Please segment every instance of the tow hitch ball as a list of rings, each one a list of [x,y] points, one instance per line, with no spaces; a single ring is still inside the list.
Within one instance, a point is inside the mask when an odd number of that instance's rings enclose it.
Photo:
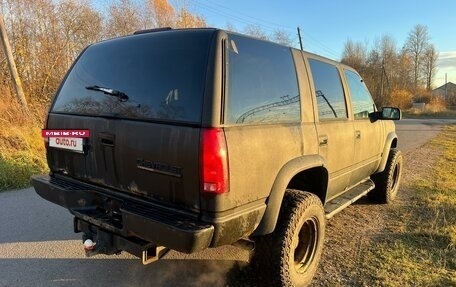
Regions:
[[[96,243],[95,243],[90,239],[86,239],[83,243],[85,251],[88,251],[93,250],[94,247]]]
[[[75,217],[74,222],[74,229],[76,233],[82,232],[82,242],[86,257],[90,257],[99,254],[113,255],[114,254],[120,254],[122,250],[125,251],[142,259],[142,264],[149,264],[158,260],[164,256],[169,250],[168,248],[136,238],[127,238],[117,235],[105,230],[92,225]]]
[[[95,247],[96,243],[93,241],[94,235],[92,232],[84,232],[82,236],[82,238],[84,249],[87,253],[87,251],[92,251]]]
[[[105,254],[109,255],[116,254],[120,254],[121,251],[116,248],[113,244],[112,238],[109,233],[101,232],[99,229],[98,232],[94,233],[90,231],[83,233],[82,238],[85,255],[89,257],[99,254]]]

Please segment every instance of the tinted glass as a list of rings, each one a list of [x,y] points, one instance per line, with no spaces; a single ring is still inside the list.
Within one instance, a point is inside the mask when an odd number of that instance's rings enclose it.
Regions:
[[[309,59],[309,62],[313,78],[318,106],[318,112],[320,120],[329,119],[342,119],[347,118],[347,112],[343,89],[339,73],[337,69],[334,65],[313,59]]]
[[[352,101],[354,115],[355,119],[369,118],[369,113],[374,112],[374,103],[370,94],[368,90],[360,76],[353,71],[345,70],[345,74],[348,84]]]
[[[252,123],[293,122],[300,121],[300,100],[295,69],[290,49],[276,44],[253,39],[236,35],[229,35],[229,42],[227,105],[227,123]]]
[[[75,64],[64,83],[54,104],[53,111],[58,112],[94,115],[108,115],[129,118],[139,118],[191,122],[200,122],[206,65],[212,30],[202,30],[200,31],[180,31],[158,32],[132,36],[101,42],[91,46],[86,50]],[[128,100],[118,98],[103,92],[86,88],[93,86],[111,89],[127,94]]]

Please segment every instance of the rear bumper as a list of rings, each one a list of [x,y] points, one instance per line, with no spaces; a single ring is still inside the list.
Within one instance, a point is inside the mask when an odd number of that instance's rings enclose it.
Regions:
[[[168,208],[164,208],[147,201],[125,196],[117,192],[63,179],[42,175],[32,176],[32,183],[36,191],[42,198],[69,209],[75,217],[113,233],[126,237],[136,237],[149,242],[182,252],[190,253],[206,249],[211,245],[214,235],[214,225],[198,221],[197,217]]]

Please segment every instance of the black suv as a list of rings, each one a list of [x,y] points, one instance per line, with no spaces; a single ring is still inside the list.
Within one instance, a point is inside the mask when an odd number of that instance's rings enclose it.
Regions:
[[[246,247],[256,245],[253,262],[263,268],[269,284],[281,286],[305,286],[310,282],[316,270],[323,246],[325,221],[357,199],[367,194],[373,201],[387,203],[395,197],[401,176],[402,156],[398,150],[394,122],[385,120],[400,119],[400,111],[394,107],[377,110],[361,78],[352,68],[321,57],[288,47],[217,29],[164,30],[160,29],[100,42],[87,47],[74,63],[57,92],[48,115],[46,129],[60,130],[89,129],[90,138],[72,138],[73,143],[54,137],[45,139],[50,175],[33,176],[32,181],[39,196],[66,208],[74,215],[74,232],[82,232],[88,256],[97,253],[114,254],[124,250],[141,257],[145,264],[159,259],[169,249],[190,253],[213,247],[241,242]]]

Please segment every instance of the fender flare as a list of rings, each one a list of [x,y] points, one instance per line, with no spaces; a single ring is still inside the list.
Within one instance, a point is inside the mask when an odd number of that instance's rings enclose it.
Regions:
[[[254,232],[253,236],[269,234],[274,231],[278,218],[283,198],[287,187],[292,178],[300,172],[317,167],[326,167],[327,163],[325,159],[316,153],[315,155],[308,155],[293,159],[284,165],[280,170],[272,186],[270,194],[267,200],[267,206],[264,214],[258,226]]]
[[[386,139],[382,155],[382,158],[379,166],[376,172],[377,173],[384,171],[384,170],[386,166],[389,154],[389,152],[392,146],[393,141],[397,139],[397,135],[395,131],[389,133]]]

